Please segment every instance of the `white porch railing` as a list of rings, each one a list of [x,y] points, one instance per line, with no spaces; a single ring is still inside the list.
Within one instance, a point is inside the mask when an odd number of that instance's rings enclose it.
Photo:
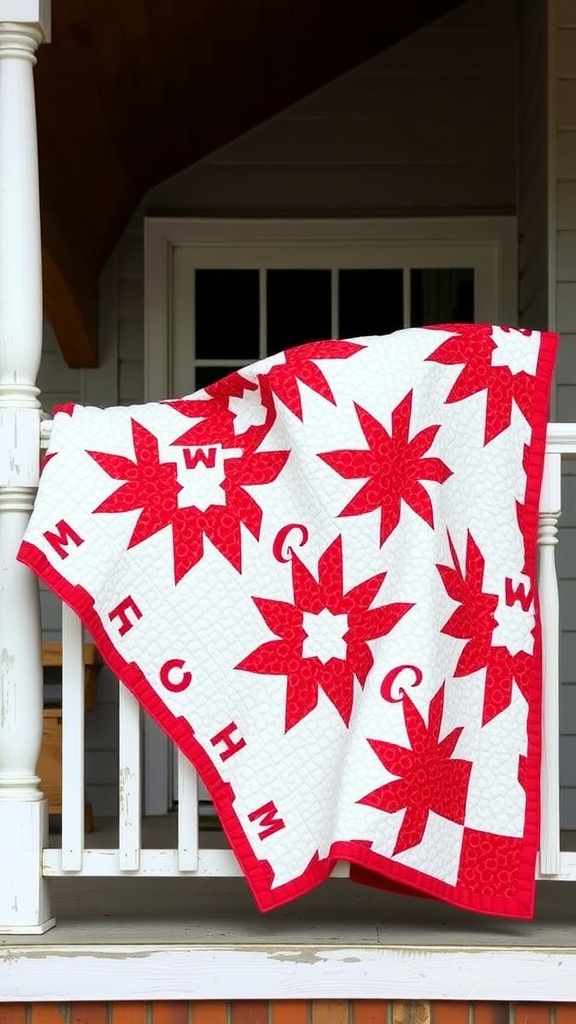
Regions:
[[[28,692],[18,717],[0,737],[0,812],[7,820],[26,821],[26,808],[35,826],[25,833],[28,846],[23,859],[20,843],[7,841],[8,832],[0,836],[4,892],[9,885],[9,899],[0,900],[0,932],[39,932],[52,925],[44,885],[50,876],[80,877],[85,876],[151,877],[185,875],[189,877],[235,876],[241,872],[231,850],[199,847],[199,809],[196,773],[184,757],[178,757],[178,839],[173,848],[151,849],[142,847],[141,713],[135,699],[121,686],[119,704],[119,795],[118,840],[115,848],[90,848],[85,834],[84,737],[84,666],[82,625],[73,613],[64,607],[62,628],[63,648],[63,761],[62,838],[60,848],[49,848],[45,829],[46,807],[36,789],[21,785],[17,771],[10,774],[10,758],[18,764],[19,746],[10,739],[11,732],[25,742],[27,714],[34,723],[42,714],[42,687]],[[558,519],[561,513],[561,456],[576,457],[576,424],[550,424],[548,430],[545,470],[540,504],[538,585],[543,629],[543,751],[541,784],[542,806],[540,853],[538,877],[576,881],[576,853],[561,851],[559,817],[559,607],[555,552]],[[28,447],[47,441],[51,425],[38,414],[25,425],[29,433],[34,430],[34,438],[28,438]],[[40,624],[33,617],[26,617],[25,647],[33,651],[40,646]],[[0,527],[16,502],[14,488],[4,487],[0,491]],[[5,536],[0,535],[3,559],[15,558],[16,543],[8,550]],[[3,680],[5,704],[11,700],[10,678]],[[348,865],[340,864],[335,873],[342,876],[348,875]],[[31,905],[24,897],[31,890],[38,895]],[[29,577],[22,603],[31,599]],[[17,911],[23,900],[24,913]],[[29,486],[31,504],[34,490]]]
[[[136,701],[124,688],[120,688],[119,715],[119,797],[118,846],[114,849],[92,849],[85,846],[83,747],[84,724],[83,691],[83,641],[81,624],[72,612],[63,608],[63,799],[62,844],[60,849],[43,849],[43,876],[67,875],[170,876],[182,874],[200,876],[233,876],[241,872],[230,850],[198,848],[199,807],[196,773],[183,755],[178,756],[178,843],[174,849],[143,849],[141,843],[141,820],[142,794],[140,710]],[[558,520],[561,513],[561,455],[576,457],[576,425],[549,424],[544,477],[540,502],[538,583],[543,633],[543,748],[541,788],[542,803],[539,878],[576,880],[576,854],[560,850],[559,718],[559,608],[555,553]],[[338,865],[337,874],[344,876],[349,872],[346,864]],[[42,431],[45,438],[49,432],[50,423],[44,423]]]
[[[62,696],[63,738],[62,763],[62,840],[60,849],[43,849],[43,872],[45,876],[64,875],[172,876],[183,874],[218,876],[238,875],[241,871],[231,851],[219,849],[199,851],[199,812],[197,775],[186,758],[178,754],[178,840],[175,849],[142,849],[142,737],[140,708],[134,697],[121,685],[119,693],[118,816],[118,846],[113,849],[90,848],[85,846],[84,731],[84,690],[83,637],[81,622],[68,608],[63,607],[62,634],[63,641]]]
[[[229,849],[199,849],[199,809],[197,775],[187,758],[179,753],[177,759],[178,785],[178,839],[175,848],[143,848],[141,840],[143,795],[141,710],[135,698],[121,685],[119,690],[118,821],[118,844],[116,848],[92,848],[86,846],[84,768],[84,670],[82,625],[74,613],[64,606],[62,621],[62,709],[63,731],[62,767],[62,824],[60,848],[44,848],[42,859],[43,876],[127,876],[131,877],[188,875],[216,877],[238,876],[241,872],[235,857]],[[348,874],[348,865],[342,864],[334,873],[343,877]]]

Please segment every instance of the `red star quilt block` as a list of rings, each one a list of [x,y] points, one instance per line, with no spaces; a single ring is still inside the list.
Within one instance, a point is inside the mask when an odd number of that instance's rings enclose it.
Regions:
[[[535,568],[538,498],[543,466],[549,392],[556,338],[551,334],[485,325],[443,325],[369,338],[313,342],[244,368],[193,396],[124,409],[66,408],[56,416],[35,508],[18,557],[79,614],[109,666],[198,769],[259,907],[271,910],[319,885],[343,858],[359,880],[434,897],[483,913],[525,917],[533,912],[539,792],[541,652]]]

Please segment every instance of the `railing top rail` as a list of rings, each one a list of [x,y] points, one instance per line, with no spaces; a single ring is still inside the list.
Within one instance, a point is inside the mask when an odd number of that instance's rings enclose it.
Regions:
[[[547,428],[547,438],[546,451],[551,452],[576,456],[576,423],[562,423],[550,422]],[[40,437],[41,447],[46,448],[50,438],[52,426],[52,419],[48,417],[41,420],[40,433]]]
[[[558,453],[571,456],[576,457],[576,423],[550,422],[547,428],[547,437],[546,450],[550,453]]]

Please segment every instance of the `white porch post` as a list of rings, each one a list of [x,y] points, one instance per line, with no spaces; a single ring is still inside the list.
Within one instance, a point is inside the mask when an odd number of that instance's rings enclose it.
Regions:
[[[540,875],[552,877],[560,872],[560,786],[559,761],[559,601],[555,554],[558,520],[561,514],[561,453],[547,450],[541,492],[538,534],[539,556],[538,582],[541,612],[543,672],[540,851]]]
[[[42,292],[37,150],[33,74],[36,48],[49,34],[49,0],[0,0],[0,933],[39,933],[53,925],[41,869],[42,850],[47,836],[47,807],[39,790],[36,769],[42,733],[42,686],[41,641],[38,588],[32,574],[15,560],[31,510],[38,481],[40,409],[35,384],[42,347]]]

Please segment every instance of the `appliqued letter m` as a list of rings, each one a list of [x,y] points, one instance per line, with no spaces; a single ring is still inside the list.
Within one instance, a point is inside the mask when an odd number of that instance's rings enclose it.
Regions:
[[[84,539],[78,535],[72,527],[64,520],[60,520],[54,527],[57,532],[45,531],[43,535],[48,542],[61,558],[65,559],[70,553],[67,549],[69,543],[72,542],[77,547],[84,543]]]
[[[252,812],[248,816],[250,821],[260,820],[261,831],[259,833],[259,838],[263,840],[276,832],[285,828],[285,823],[278,815],[278,809],[272,800],[268,802]]]

